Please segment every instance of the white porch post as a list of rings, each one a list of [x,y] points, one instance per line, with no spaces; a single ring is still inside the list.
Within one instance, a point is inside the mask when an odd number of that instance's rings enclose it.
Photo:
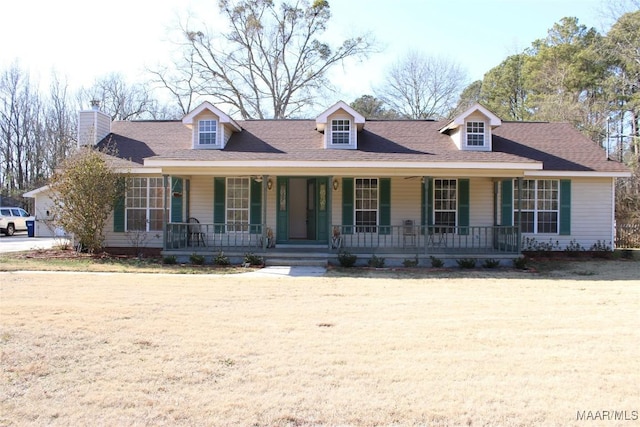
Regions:
[[[267,186],[268,176],[263,174],[262,179],[262,226],[261,224],[262,231],[262,246],[264,251],[267,247],[267,203],[267,193],[268,189]]]
[[[163,177],[164,192],[164,196],[163,207],[164,205],[163,214],[163,249],[167,249],[167,243],[168,221],[169,223],[168,212],[169,207],[168,204],[168,194],[171,190],[169,183],[168,175],[164,174]]]

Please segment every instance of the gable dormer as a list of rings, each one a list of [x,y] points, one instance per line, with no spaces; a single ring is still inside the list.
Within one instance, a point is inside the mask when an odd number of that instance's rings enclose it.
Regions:
[[[324,148],[329,149],[357,149],[357,140],[358,132],[364,128],[365,118],[343,101],[339,101],[316,118],[316,129],[320,132],[324,132]]]
[[[241,127],[232,119],[209,102],[205,101],[193,110],[182,119],[182,123],[192,130],[192,147],[195,149],[224,149],[232,133],[241,131]]]
[[[501,120],[487,109],[480,104],[476,104],[455,118],[439,131],[449,135],[459,150],[476,151],[492,151],[492,130],[501,125]]]

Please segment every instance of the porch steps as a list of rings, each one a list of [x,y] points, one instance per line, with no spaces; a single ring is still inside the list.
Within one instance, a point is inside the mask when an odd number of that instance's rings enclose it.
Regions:
[[[277,253],[265,253],[265,265],[270,266],[326,266],[329,258],[327,252],[309,252],[305,253],[295,252],[281,252]]]

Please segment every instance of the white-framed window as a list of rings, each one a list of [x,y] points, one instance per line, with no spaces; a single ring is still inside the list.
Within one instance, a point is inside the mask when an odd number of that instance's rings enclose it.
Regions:
[[[514,223],[517,227],[519,218],[518,205],[519,196],[521,199],[521,231],[525,233],[544,233],[557,234],[559,231],[559,180],[522,180],[522,194],[519,195],[517,179],[514,183]]]
[[[437,178],[433,180],[434,191],[433,196],[433,205],[434,213],[433,217],[435,226],[444,227],[441,229],[449,232],[453,232],[454,228],[457,224],[457,179],[443,179]]]
[[[467,146],[482,147],[485,145],[485,122],[469,121],[466,125],[466,134]]]
[[[355,218],[356,232],[362,233],[377,232],[378,218],[379,194],[378,182],[378,178],[355,178]]]
[[[250,177],[227,177],[226,194],[226,219],[228,232],[246,232],[249,230],[250,200]]]
[[[217,144],[217,121],[212,119],[207,119],[203,120],[198,120],[198,145],[208,146]]]
[[[349,145],[351,142],[351,138],[350,121],[347,119],[333,119],[331,123],[331,143],[337,145]]]
[[[162,231],[163,221],[164,187],[163,182],[163,178],[159,177],[150,178],[134,177],[129,180],[126,191],[125,210],[125,217],[126,221],[125,228],[126,231]]]

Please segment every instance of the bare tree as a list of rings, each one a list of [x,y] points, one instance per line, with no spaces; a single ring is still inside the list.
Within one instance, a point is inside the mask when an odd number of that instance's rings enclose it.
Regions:
[[[92,87],[81,91],[80,96],[80,105],[88,105],[90,100],[98,100],[104,112],[110,115],[113,120],[150,119],[157,118],[159,109],[158,102],[152,97],[148,88],[141,84],[129,84],[121,74],[117,73],[112,73],[96,80]]]
[[[345,39],[339,46],[332,46],[319,38],[324,32],[331,15],[327,0],[295,0],[291,3],[268,0],[219,0],[219,10],[228,24],[228,32],[218,33],[183,25],[181,31],[184,37],[184,53],[176,68],[183,72],[182,78],[165,77],[163,72],[155,72],[165,86],[171,89],[175,97],[183,97],[187,89],[192,89],[199,95],[212,96],[216,102],[228,105],[244,118],[286,118],[297,114],[304,108],[312,105],[319,91],[329,86],[327,71],[337,64],[349,58],[360,58],[372,51],[372,41],[369,35]]]
[[[38,93],[31,84],[28,73],[20,68],[16,63],[0,75],[0,189],[14,195],[18,190],[27,188],[32,177],[40,173],[39,153],[42,143],[42,130],[39,126],[39,119],[41,103]]]
[[[411,119],[442,118],[447,117],[455,107],[461,91],[467,84],[467,73],[458,63],[441,56],[431,56],[418,52],[412,51],[395,63],[388,71],[386,77],[386,83],[376,91],[376,95],[394,110]]]
[[[178,110],[176,115],[183,116],[189,113],[193,106],[199,87],[198,81],[195,69],[194,55],[194,51],[190,49],[186,52],[186,56],[181,58],[182,66],[178,68],[163,67],[158,70],[146,70],[154,76],[153,83],[157,84],[160,88],[166,90],[177,104]]]
[[[44,115],[45,137],[47,139],[45,160],[46,164],[46,169],[51,173],[65,159],[71,154],[76,146],[77,118],[77,107],[69,93],[69,87],[66,79],[63,79],[53,72],[50,86],[49,95],[44,107]]]

